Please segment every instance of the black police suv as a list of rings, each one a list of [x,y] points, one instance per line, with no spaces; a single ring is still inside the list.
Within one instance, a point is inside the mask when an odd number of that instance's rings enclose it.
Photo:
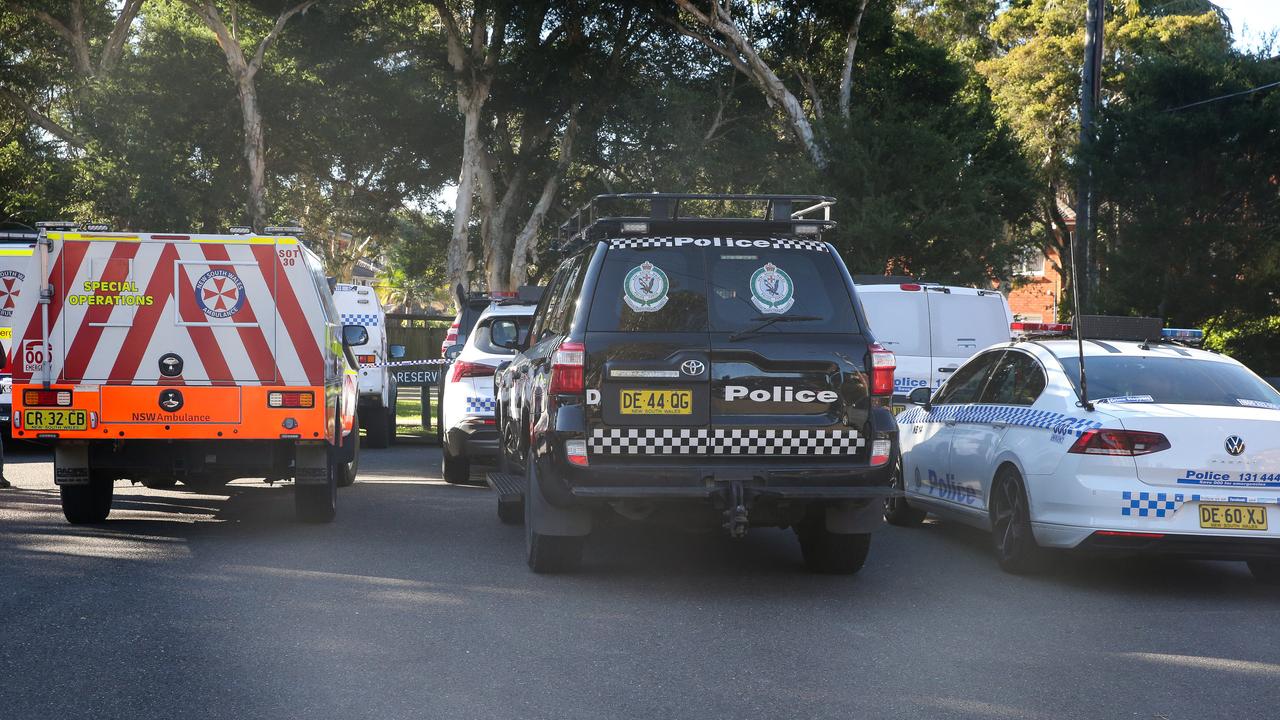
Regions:
[[[598,196],[562,229],[564,259],[546,290],[518,353],[495,377],[502,472],[489,474],[504,522],[525,522],[528,564],[537,573],[576,568],[596,513],[612,511],[627,518],[726,528],[736,538],[752,527],[793,527],[807,567],[819,572],[852,573],[863,567],[873,529],[879,524],[898,452],[897,427],[888,406],[893,389],[894,355],[874,343],[847,268],[821,233],[830,226],[830,198],[814,196],[629,194]],[[761,217],[706,217],[725,208],[763,208]],[[610,206],[624,206],[624,214],[601,217]]]

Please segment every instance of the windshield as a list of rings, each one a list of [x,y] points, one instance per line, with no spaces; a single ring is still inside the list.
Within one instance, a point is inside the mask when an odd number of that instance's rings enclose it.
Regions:
[[[1090,398],[1097,402],[1112,401],[1280,408],[1280,393],[1242,366],[1216,361],[1165,357],[1103,356],[1087,356],[1086,367]],[[1079,393],[1079,368],[1076,358],[1060,358],[1064,369]]]
[[[738,248],[684,246],[610,248],[597,282],[588,324],[589,331],[738,332],[754,329],[771,319],[779,319],[760,329],[761,333],[853,333],[859,331],[848,289],[834,257],[825,251],[781,247],[777,242],[765,241],[770,246]]]

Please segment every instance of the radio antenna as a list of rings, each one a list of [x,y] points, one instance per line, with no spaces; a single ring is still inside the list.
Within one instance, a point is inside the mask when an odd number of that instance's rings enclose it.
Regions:
[[[1074,316],[1073,327],[1077,342],[1078,350],[1080,390],[1080,405],[1088,411],[1095,411],[1094,405],[1088,399],[1087,380],[1085,362],[1085,355],[1083,349],[1083,317],[1081,313],[1079,286],[1081,279],[1078,267],[1074,243],[1068,243],[1071,253],[1071,269]]]

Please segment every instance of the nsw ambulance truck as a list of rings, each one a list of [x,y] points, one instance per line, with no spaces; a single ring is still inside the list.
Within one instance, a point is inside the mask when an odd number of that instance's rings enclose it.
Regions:
[[[12,318],[28,265],[32,258],[37,232],[30,228],[14,226],[0,227],[0,350],[7,358],[11,349],[12,331]],[[11,374],[7,365],[0,369],[0,426],[8,432],[11,415]]]
[[[93,232],[49,226],[42,230],[13,315],[13,436],[52,442],[55,448],[55,475],[65,517],[72,523],[100,522],[109,515],[115,481],[128,480],[162,488],[180,481],[198,491],[218,487],[236,478],[295,479],[296,512],[303,521],[328,522],[335,516],[337,487],[353,482],[357,458],[355,363],[348,346],[364,342],[364,327],[343,327],[318,258],[284,228],[268,228],[265,235]]]

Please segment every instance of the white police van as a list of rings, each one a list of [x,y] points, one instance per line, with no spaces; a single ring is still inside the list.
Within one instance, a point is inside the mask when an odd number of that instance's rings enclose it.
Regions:
[[[512,297],[494,301],[484,310],[467,336],[463,347],[446,370],[441,400],[442,456],[442,475],[447,482],[456,484],[468,481],[472,460],[496,458],[498,449],[498,435],[495,415],[494,375],[500,365],[510,360],[516,353],[509,347],[525,341],[536,306],[536,299]]]
[[[902,449],[901,496],[886,502],[886,519],[896,525],[916,525],[929,512],[991,531],[1000,566],[1013,573],[1035,570],[1043,559],[1042,548],[1075,548],[1094,551],[1145,552],[1246,561],[1259,581],[1280,581],[1280,393],[1237,361],[1184,344],[1201,336],[1199,331],[1162,330],[1160,319],[1083,316],[1083,375],[1078,341],[1062,337],[1069,325],[1026,326],[1027,331],[1043,331],[1048,337],[1001,344],[982,351],[956,371],[932,398],[924,388],[911,393],[912,407],[898,416]]]
[[[1011,338],[1010,329],[1013,318],[1006,298],[996,290],[922,283],[908,278],[884,276],[857,276],[858,295],[877,341],[895,354],[897,361],[894,395],[895,413],[904,410],[906,396],[916,388],[937,388],[963,363],[980,349]]]
[[[360,366],[358,381],[359,396],[358,415],[362,427],[366,433],[366,447],[385,448],[395,440],[397,387],[393,374],[386,364],[389,360],[403,357],[404,347],[399,345],[389,346],[386,328],[386,314],[373,288],[359,285],[339,283],[334,286],[333,297],[344,325],[363,325],[368,333],[368,341],[363,345],[353,348]]]

